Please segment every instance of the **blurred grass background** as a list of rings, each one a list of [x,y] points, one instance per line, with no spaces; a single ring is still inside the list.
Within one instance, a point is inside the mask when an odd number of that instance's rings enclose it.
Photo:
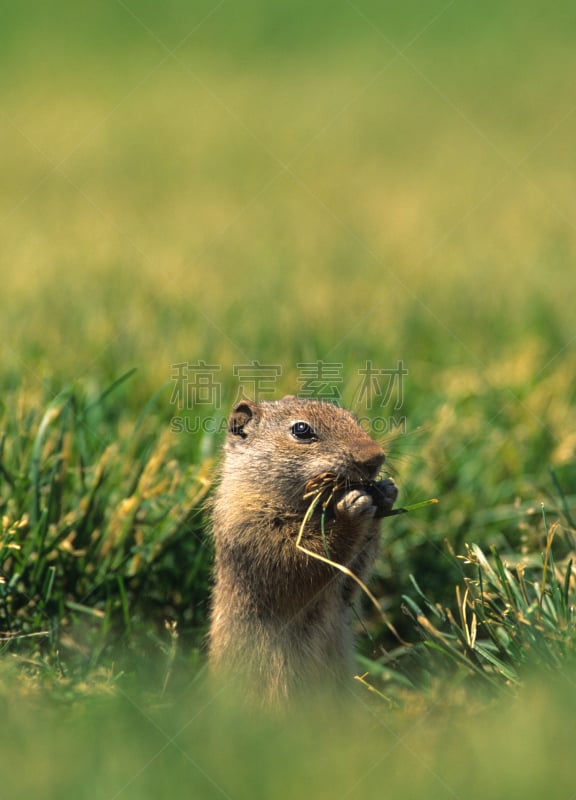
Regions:
[[[464,569],[454,557],[473,541],[513,559],[537,560],[547,541],[539,503],[559,525],[554,547],[558,564],[570,558],[576,474],[575,246],[575,7],[570,3],[411,0],[403,5],[356,0],[209,2],[30,2],[3,9],[0,30],[0,349],[0,510],[3,515],[1,609],[5,656],[59,695],[83,695],[76,664],[83,663],[96,686],[93,670],[137,670],[141,655],[161,654],[160,685],[173,647],[163,620],[178,621],[181,669],[195,672],[204,631],[210,557],[200,507],[220,438],[170,432],[173,363],[203,361],[221,366],[223,416],[237,394],[233,366],[255,360],[283,368],[276,395],[297,389],[298,363],[321,361],[343,364],[342,400],[364,415],[357,396],[359,368],[404,366],[405,435],[388,440],[389,460],[406,504],[438,495],[441,505],[388,522],[374,588],[404,636],[414,641],[414,624],[402,611],[402,594],[420,601],[410,574],[432,604],[452,605]],[[364,657],[376,659],[387,634],[371,619],[360,644]],[[17,744],[30,730],[26,715],[9,726]],[[478,769],[489,742],[469,744]],[[10,687],[20,684],[10,673],[2,693],[11,709]],[[519,733],[526,723],[516,708],[511,725]],[[37,776],[57,780],[49,761]],[[545,736],[533,746],[545,761]],[[10,638],[45,631],[37,640]],[[106,391],[134,367],[135,374]],[[374,747],[394,747],[375,736]],[[412,759],[404,752],[397,773]]]

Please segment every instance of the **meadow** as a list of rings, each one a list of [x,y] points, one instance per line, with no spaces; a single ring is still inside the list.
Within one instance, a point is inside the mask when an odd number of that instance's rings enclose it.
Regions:
[[[576,533],[576,286],[574,5],[413,0],[401,6],[371,0],[203,2],[128,0],[83,4],[30,2],[7,9],[0,30],[0,520],[0,678],[2,797],[146,798],[169,792],[174,797],[541,797],[571,798],[576,670],[572,560]],[[205,505],[215,473],[226,414],[241,390],[272,398],[299,391],[335,398],[355,411],[385,447],[403,506],[436,497],[439,503],[384,521],[381,553],[372,583],[389,625],[366,604],[358,625],[358,673],[367,681],[344,687],[342,709],[323,699],[280,720],[226,704],[206,690],[204,649],[212,553]]]

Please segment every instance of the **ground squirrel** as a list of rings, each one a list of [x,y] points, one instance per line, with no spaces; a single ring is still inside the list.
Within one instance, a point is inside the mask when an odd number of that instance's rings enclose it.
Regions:
[[[334,496],[324,516],[323,534],[320,506],[304,527],[302,545],[314,551],[346,566],[365,582],[378,552],[379,519],[392,509],[398,491],[392,479],[374,481],[386,457],[380,446],[365,433],[352,414],[330,403],[287,396],[278,401],[237,403],[229,417],[224,459],[213,503],[213,533],[215,544],[215,572],[210,635],[210,665],[215,674],[241,677],[241,686],[265,703],[279,703],[302,690],[352,676],[352,630],[349,615],[358,587],[351,578],[299,550],[295,544],[311,499],[304,499],[307,484],[322,473],[334,473],[343,487]]]

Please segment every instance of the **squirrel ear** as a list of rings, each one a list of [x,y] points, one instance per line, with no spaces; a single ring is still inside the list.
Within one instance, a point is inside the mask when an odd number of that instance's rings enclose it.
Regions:
[[[228,420],[228,432],[234,435],[237,435],[243,438],[247,435],[244,430],[245,425],[253,419],[257,414],[257,404],[251,401],[240,401],[233,409]]]

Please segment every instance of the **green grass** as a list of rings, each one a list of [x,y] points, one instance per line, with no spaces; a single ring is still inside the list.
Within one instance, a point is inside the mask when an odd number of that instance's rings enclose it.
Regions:
[[[262,3],[84,3],[80,12],[64,1],[13,6],[0,29],[0,276],[0,704],[3,709],[3,788],[9,797],[145,797],[163,791],[221,796],[389,796],[571,795],[568,748],[572,742],[576,461],[574,149],[572,4],[410,2],[399,7],[374,2]],[[302,363],[336,363],[342,402],[373,423],[405,416],[407,429],[382,434],[403,506],[438,496],[439,504],[384,521],[381,554],[371,587],[400,635],[400,643],[366,604],[359,627],[359,669],[370,673],[346,710],[321,702],[313,719],[301,712],[283,726],[213,701],[202,683],[211,553],[204,505],[222,438],[221,425],[239,390],[234,368],[254,361],[280,368],[273,396],[301,389]],[[200,361],[216,366],[220,397],[187,411],[173,403],[175,364]],[[393,369],[400,359],[406,369],[401,408],[367,406],[359,391],[363,368]],[[176,432],[171,421],[178,416],[204,420],[204,433]]]
[[[435,797],[538,796],[569,797],[573,789],[571,752],[574,729],[574,675],[570,672],[547,679],[538,678],[524,686],[521,699],[501,699],[488,708],[454,685],[433,704],[400,711],[383,707],[367,694],[337,708],[313,704],[280,720],[226,705],[191,687],[153,698],[144,696],[126,681],[116,682],[115,697],[108,696],[105,679],[90,688],[90,696],[63,703],[20,693],[16,702],[13,675],[5,677],[1,741],[4,761],[3,789],[10,798],[105,797],[150,798],[166,792],[175,797],[302,797],[382,797]]]

